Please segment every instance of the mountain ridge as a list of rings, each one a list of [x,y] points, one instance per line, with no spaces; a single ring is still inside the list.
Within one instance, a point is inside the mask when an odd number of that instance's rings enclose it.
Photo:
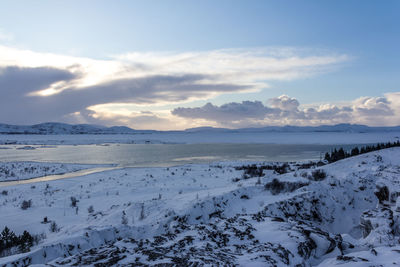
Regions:
[[[310,126],[294,126],[290,125],[280,126],[267,126],[258,128],[254,127],[233,129],[225,128],[203,127],[191,128],[179,131],[138,130],[130,128],[126,126],[114,126],[108,127],[100,125],[84,124],[70,124],[54,122],[47,122],[33,125],[18,125],[4,124],[0,123],[0,134],[35,134],[46,135],[69,134],[138,134],[162,132],[202,133],[214,133],[218,132],[235,133],[264,132],[349,132],[353,133],[376,132],[400,132],[400,126],[387,126],[375,127],[358,124],[345,124]]]

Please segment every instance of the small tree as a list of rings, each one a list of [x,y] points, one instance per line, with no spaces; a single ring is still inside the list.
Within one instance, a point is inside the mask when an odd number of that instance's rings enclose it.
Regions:
[[[21,252],[28,252],[33,245],[34,238],[30,235],[30,233],[25,230],[21,236],[19,236],[19,248]]]
[[[77,203],[80,201],[76,199],[76,198],[72,196],[70,197],[71,203],[71,207],[77,207]]]
[[[128,223],[128,219],[127,219],[125,211],[123,211],[122,215],[121,222],[123,225],[127,225]]]
[[[1,239],[3,243],[4,248],[10,248],[16,245],[18,241],[18,239],[14,232],[12,231],[6,226],[3,230],[1,234]]]
[[[139,220],[143,220],[145,218],[144,203],[142,203],[141,207],[141,211]]]
[[[52,232],[58,232],[60,230],[58,226],[54,220],[50,225],[49,231],[50,230]]]

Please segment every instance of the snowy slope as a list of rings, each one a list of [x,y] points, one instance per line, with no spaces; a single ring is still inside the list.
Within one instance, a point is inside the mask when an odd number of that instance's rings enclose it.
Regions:
[[[18,234],[25,230],[37,234],[44,233],[46,237],[28,253],[0,258],[0,264],[19,266],[30,264],[48,263],[52,266],[68,265],[157,264],[173,264],[185,266],[197,263],[209,265],[274,266],[392,266],[400,263],[399,229],[400,198],[400,148],[391,148],[351,158],[320,167],[292,163],[287,168],[288,173],[278,174],[284,167],[276,168],[262,164],[264,176],[257,178],[257,171],[244,173],[243,163],[223,163],[212,165],[192,165],[170,168],[128,168],[94,174],[79,178],[1,188],[7,191],[7,195],[0,195],[0,207],[2,214],[0,229],[7,225]],[[58,224],[59,232],[49,232],[49,225],[41,223],[44,215]],[[25,210],[20,209],[21,202],[29,198],[32,202],[32,207]],[[71,196],[79,200],[77,208],[71,206]],[[87,212],[92,205],[93,211]]]

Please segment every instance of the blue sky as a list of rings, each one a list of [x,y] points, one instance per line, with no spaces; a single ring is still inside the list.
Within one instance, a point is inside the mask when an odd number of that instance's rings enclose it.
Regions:
[[[4,50],[0,62],[0,68],[53,68],[71,71],[70,67],[80,65],[79,73],[92,73],[91,82],[80,82],[54,81],[36,91],[48,90],[46,94],[31,96],[23,95],[24,100],[55,101],[70,90],[100,87],[98,94],[104,94],[104,85],[126,78],[137,78],[138,65],[153,71],[141,73],[140,77],[196,75],[203,75],[201,79],[190,80],[197,85],[180,92],[186,96],[180,96],[171,88],[163,88],[165,80],[153,85],[160,90],[152,95],[134,97],[140,89],[150,91],[144,84],[141,88],[128,88],[135,80],[128,81],[123,87],[131,92],[128,98],[125,91],[116,90],[122,97],[100,99],[80,106],[77,110],[66,110],[57,117],[43,116],[39,113],[31,118],[0,118],[10,123],[35,123],[44,120],[56,120],[72,122],[94,122],[108,124],[125,124],[135,128],[170,128],[182,128],[207,125],[228,127],[257,126],[276,124],[320,124],[341,122],[364,123],[372,125],[400,123],[395,121],[400,79],[400,1],[166,1],[2,1],[0,12],[0,44]],[[209,101],[214,107],[210,112],[220,119],[222,113],[236,113],[230,108],[244,109],[247,113],[241,120],[214,120],[212,114],[200,117]],[[287,113],[285,109],[269,105],[273,100],[285,95],[299,102],[294,113]],[[248,105],[229,105],[230,103],[243,104],[242,101],[261,101],[266,110],[261,111],[261,116],[252,116]],[[323,112],[336,108],[350,107],[352,112],[344,110],[333,112],[331,118],[307,114],[306,107]],[[114,72],[92,71],[98,61],[116,66]],[[35,63],[18,57],[18,51],[36,52]],[[12,87],[9,72],[2,71],[3,86]],[[41,64],[40,55],[51,53],[54,59]],[[131,75],[117,76],[126,68],[131,69]],[[294,58],[304,60],[294,66],[289,61]],[[199,88],[199,83],[206,84],[212,89]],[[216,87],[222,83],[235,89]],[[238,62],[233,71],[228,65]],[[191,115],[196,107],[199,114]],[[177,65],[176,58],[185,64]],[[254,58],[261,59],[255,66]],[[99,79],[108,74],[108,79]],[[62,82],[65,86],[53,85]],[[61,60],[58,56],[69,57]],[[172,72],[167,71],[170,64]],[[230,64],[221,64],[227,60]]]

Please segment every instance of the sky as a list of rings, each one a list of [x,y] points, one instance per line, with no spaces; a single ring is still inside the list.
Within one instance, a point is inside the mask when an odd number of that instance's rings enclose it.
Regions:
[[[353,123],[375,126],[400,126],[400,1],[340,0],[256,1],[223,0],[215,1],[168,0],[138,1],[124,0],[106,1],[0,0],[0,123],[17,124],[32,124],[46,122],[84,123],[106,125],[125,125],[135,129],[175,130],[206,126],[230,128],[255,127],[274,125],[311,125]]]

